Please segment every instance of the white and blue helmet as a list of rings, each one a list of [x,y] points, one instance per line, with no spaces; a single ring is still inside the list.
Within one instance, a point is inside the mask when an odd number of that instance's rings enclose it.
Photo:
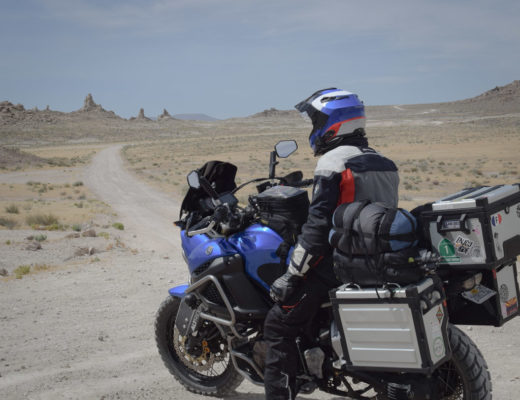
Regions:
[[[363,102],[359,99],[357,95],[350,92],[335,88],[328,88],[316,92],[305,100],[297,104],[295,108],[302,113],[306,113],[311,120],[313,125],[313,129],[309,137],[310,145],[315,154],[322,154],[347,137],[356,136],[364,136],[365,120],[365,115]]]

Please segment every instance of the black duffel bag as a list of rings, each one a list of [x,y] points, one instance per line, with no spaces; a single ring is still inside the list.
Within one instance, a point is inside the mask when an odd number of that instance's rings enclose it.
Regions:
[[[372,257],[368,259],[364,256],[349,256],[336,249],[334,250],[333,257],[334,264],[333,269],[338,280],[343,283],[355,283],[361,286],[380,286],[386,283],[396,283],[400,285],[405,285],[419,281],[424,275],[424,271],[420,269],[414,259],[420,257],[418,248],[414,247],[395,252],[382,253],[377,260]]]
[[[376,255],[387,252],[393,252],[413,247],[417,244],[417,222],[414,216],[404,209],[387,206],[381,203],[372,203],[368,201],[357,201],[355,202],[342,204],[335,211],[332,219],[333,227],[329,236],[329,241],[332,246],[349,255]]]
[[[333,246],[334,270],[337,277],[341,282],[346,283],[352,282],[364,286],[380,285],[389,282],[403,284],[415,282],[420,279],[423,273],[414,261],[418,254],[417,246],[417,221],[408,211],[368,201],[358,201],[340,205],[333,214],[333,227],[329,236],[329,242]]]

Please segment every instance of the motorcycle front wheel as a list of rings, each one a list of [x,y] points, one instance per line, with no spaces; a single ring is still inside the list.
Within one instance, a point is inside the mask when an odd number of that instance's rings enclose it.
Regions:
[[[175,321],[181,299],[170,296],[164,300],[156,314],[155,327],[155,337],[159,353],[165,365],[172,375],[189,391],[203,395],[223,397],[232,393],[242,382],[243,378],[235,369],[231,360],[227,347],[213,323],[208,321],[203,322],[204,326],[195,337],[191,335],[181,336],[175,326]]]

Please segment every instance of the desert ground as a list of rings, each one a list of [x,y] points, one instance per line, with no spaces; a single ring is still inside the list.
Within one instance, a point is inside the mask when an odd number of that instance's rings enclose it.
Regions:
[[[26,110],[22,107],[0,102],[0,399],[135,399],[200,398],[184,390],[167,372],[155,348],[153,325],[155,312],[170,287],[187,281],[187,270],[182,259],[177,229],[171,223],[177,219],[179,204],[187,188],[185,174],[211,159],[231,161],[239,167],[237,182],[267,175],[269,154],[277,140],[295,138],[301,147],[290,158],[280,161],[279,174],[299,169],[310,178],[316,161],[306,143],[310,125],[293,111],[267,110],[249,117],[217,121],[183,121],[164,116],[153,121],[141,115],[130,121],[118,117],[87,98],[82,109],[72,113],[44,110]],[[367,107],[368,135],[371,145],[395,161],[401,173],[400,206],[409,209],[470,186],[519,182],[520,118],[520,81],[492,90],[475,98],[450,103]],[[516,399],[520,387],[518,317],[502,327],[463,326],[463,330],[477,343],[488,363],[492,375],[494,399]],[[238,389],[234,399],[263,399],[263,389],[245,381]],[[329,399],[334,397],[316,392],[301,398]],[[246,202],[246,191],[239,199]]]

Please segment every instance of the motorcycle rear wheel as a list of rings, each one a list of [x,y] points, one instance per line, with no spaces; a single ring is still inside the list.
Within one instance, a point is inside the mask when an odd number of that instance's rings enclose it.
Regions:
[[[457,399],[470,400],[492,400],[492,388],[491,379],[487,364],[479,349],[471,339],[462,331],[453,325],[449,325],[448,332],[452,353],[452,359],[441,366],[436,372],[440,387],[441,395],[443,400],[453,400]]]
[[[223,397],[232,393],[242,382],[243,378],[235,369],[231,361],[229,354],[218,354],[220,365],[219,371],[210,375],[206,375],[197,370],[197,366],[195,363],[190,369],[190,362],[186,360],[186,352],[179,351],[180,347],[178,333],[175,327],[175,321],[180,303],[180,299],[170,296],[163,301],[156,315],[155,326],[155,337],[159,353],[165,365],[172,375],[188,390],[194,393],[205,395]],[[205,365],[199,364],[202,368]],[[223,353],[227,353],[226,349]],[[213,372],[213,365],[211,369]]]
[[[435,398],[441,400],[492,400],[492,387],[490,375],[486,361],[480,351],[475,344],[465,333],[455,326],[449,324],[448,329],[448,333],[452,354],[452,358],[443,364],[434,372],[433,377],[436,381],[437,390],[439,394]],[[387,400],[390,398],[386,394],[379,393],[374,396],[374,391],[368,390],[374,387],[367,382],[357,382],[358,386],[354,389],[367,389],[366,394],[360,394],[352,398],[371,400]],[[345,396],[349,393],[345,392]]]

